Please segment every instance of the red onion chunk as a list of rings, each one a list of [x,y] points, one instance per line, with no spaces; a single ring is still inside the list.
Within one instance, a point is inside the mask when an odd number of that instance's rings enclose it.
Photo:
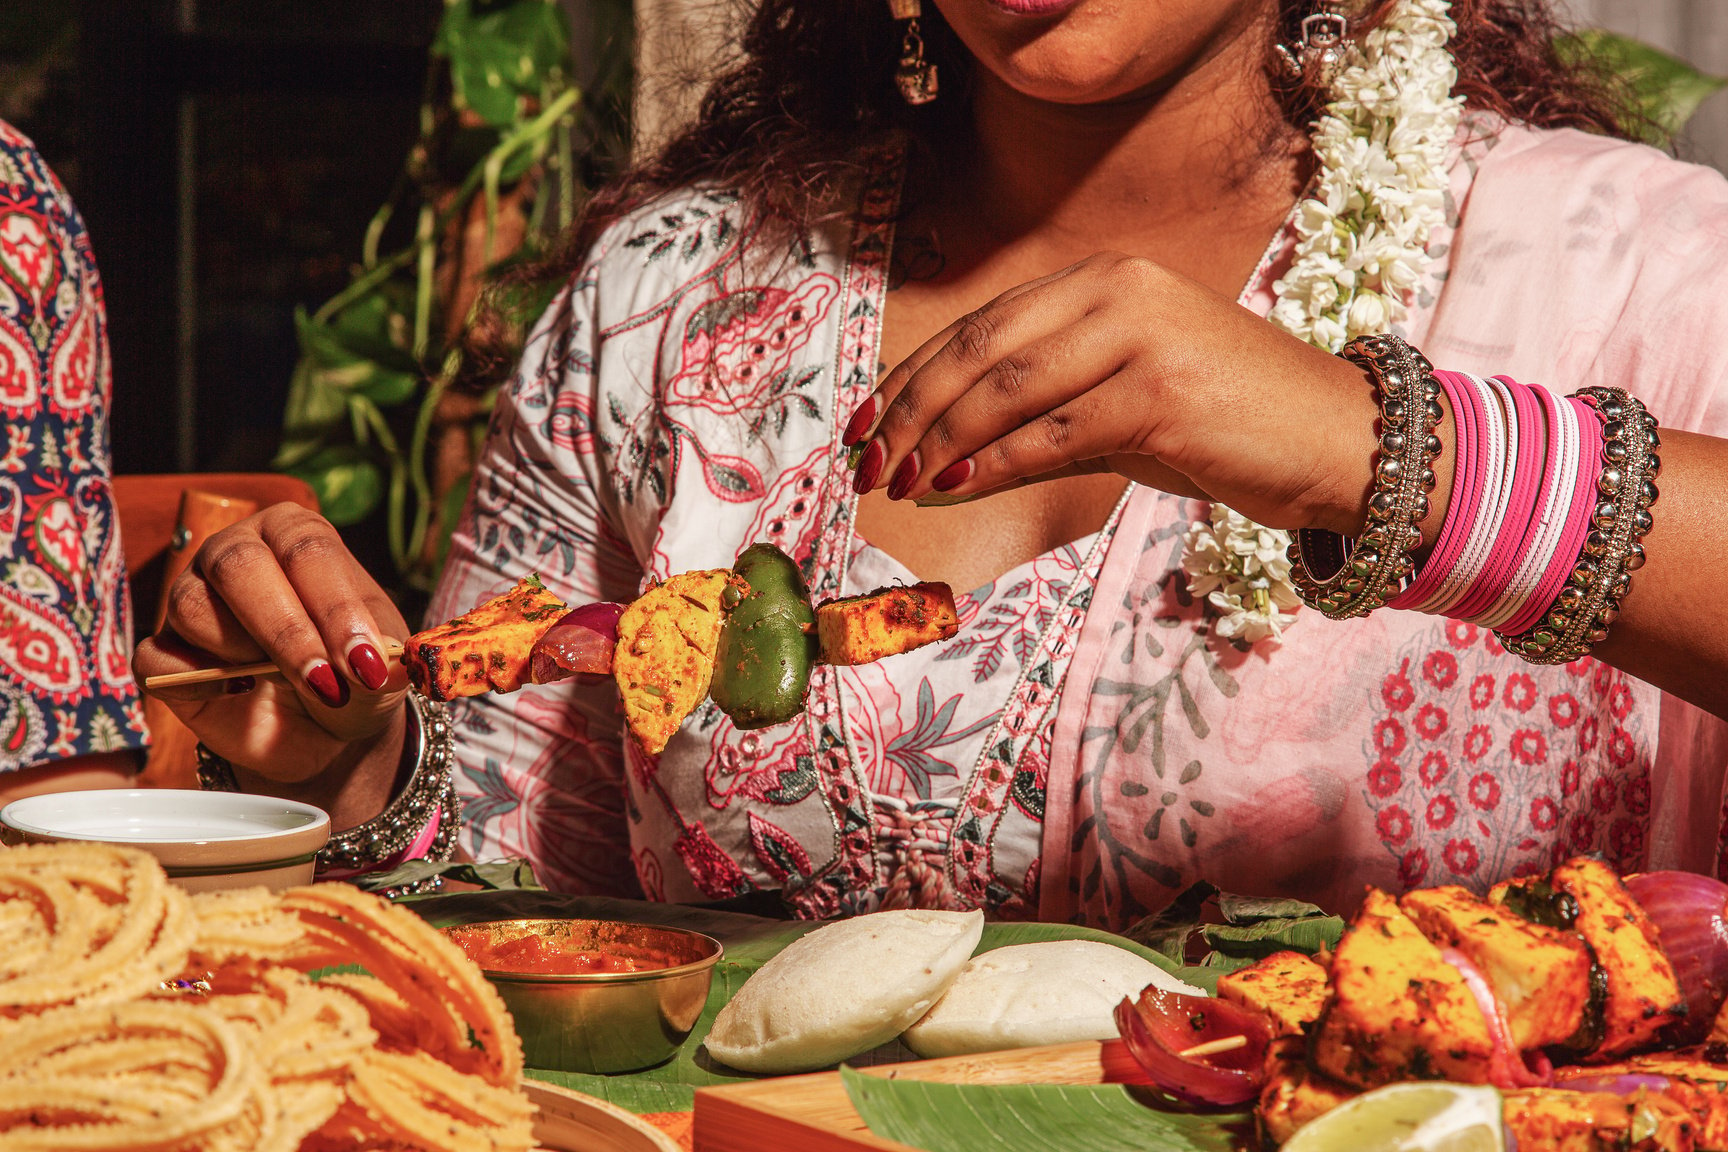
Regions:
[[[1703,1039],[1728,993],[1728,924],[1724,918],[1728,905],[1728,885],[1709,876],[1681,871],[1656,871],[1628,877],[1625,882],[1629,892],[1656,925],[1663,950],[1671,962],[1687,1004],[1687,1015],[1674,1026],[1677,1042],[1690,1043]]]
[[[1442,959],[1458,971],[1485,1018],[1493,1047],[1489,1076],[1491,1084],[1502,1089],[1545,1087],[1553,1077],[1553,1067],[1544,1054],[1536,1052],[1529,1066],[1513,1043],[1502,1005],[1487,978],[1476,965],[1457,949],[1445,948],[1441,950]]]
[[[603,602],[584,605],[569,612],[541,637],[531,652],[530,678],[533,683],[549,683],[576,675],[602,676],[611,674],[617,639],[617,624],[626,606],[616,603]]]
[[[1585,1068],[1561,1069],[1552,1087],[1579,1092],[1606,1093],[1623,1096],[1634,1095],[1640,1091],[1659,1093],[1667,1091],[1671,1085],[1670,1079],[1663,1075],[1644,1073],[1631,1073],[1611,1074]]]
[[[1227,1106],[1241,1105],[1256,1098],[1264,1078],[1265,1053],[1273,1032],[1263,1014],[1229,1001],[1174,993],[1149,985],[1137,1001],[1124,998],[1114,1013],[1126,1046],[1160,1089],[1191,1103]],[[1214,1054],[1186,1056],[1180,1054],[1203,1043],[1246,1036],[1248,1044]]]

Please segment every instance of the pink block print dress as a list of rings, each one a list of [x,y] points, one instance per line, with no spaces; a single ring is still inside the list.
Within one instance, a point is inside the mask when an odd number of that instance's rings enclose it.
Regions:
[[[1392,889],[1456,881],[1477,888],[1578,852],[1600,852],[1621,867],[1715,867],[1728,743],[1724,725],[1594,661],[1542,669],[1506,656],[1487,632],[1442,619],[1388,611],[1340,625],[1303,612],[1280,646],[1239,647],[1218,639],[1180,571],[1181,534],[1206,506],[1132,485],[1104,528],[958,598],[963,625],[954,640],[859,669],[817,669],[803,718],[773,729],[741,734],[710,704],[697,710],[658,758],[625,740],[613,690],[557,684],[458,705],[460,783],[476,855],[528,855],[553,887],[705,902],[773,889],[796,916],[827,916],[916,904],[1122,927],[1203,877],[1237,892],[1296,895],[1348,910],[1368,883]],[[858,536],[839,429],[874,381],[897,184],[895,167],[882,164],[848,222],[790,241],[758,226],[732,197],[709,189],[668,196],[613,226],[538,327],[516,378],[501,395],[485,456],[433,613],[455,614],[534,569],[567,600],[629,598],[646,579],[726,564],[749,542],[770,540],[797,559],[818,599],[911,577]],[[1441,366],[1555,385],[1626,384],[1671,426],[1728,435],[1728,183],[1645,148],[1570,133],[1508,129],[1461,139],[1452,164],[1451,217],[1404,334]],[[1293,237],[1276,238],[1243,303],[1264,315]]]

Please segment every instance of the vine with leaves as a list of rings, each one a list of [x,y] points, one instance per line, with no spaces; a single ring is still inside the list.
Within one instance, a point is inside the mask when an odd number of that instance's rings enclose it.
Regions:
[[[296,312],[300,356],[290,386],[276,467],[305,479],[316,491],[324,515],[342,529],[362,524],[382,508],[389,553],[400,577],[413,589],[431,586],[468,488],[469,471],[493,398],[457,394],[448,388],[461,366],[460,338],[484,289],[509,267],[537,257],[571,223],[595,174],[621,155],[630,59],[628,0],[594,0],[589,7],[602,57],[586,101],[574,82],[567,17],[556,0],[448,0],[432,45],[417,137],[395,187],[369,224],[350,284],[312,313]],[[544,308],[549,290],[509,302],[526,316]],[[383,249],[391,235],[403,241],[392,252]]]

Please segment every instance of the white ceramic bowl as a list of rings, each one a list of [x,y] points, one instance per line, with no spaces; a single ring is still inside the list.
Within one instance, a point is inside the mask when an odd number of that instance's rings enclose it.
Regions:
[[[171,878],[190,892],[263,885],[275,890],[312,881],[315,854],[330,837],[329,817],[323,810],[305,803],[251,794],[161,789],[54,792],[18,800],[0,809],[0,835],[9,843],[73,841],[102,841],[141,849],[155,855]]]

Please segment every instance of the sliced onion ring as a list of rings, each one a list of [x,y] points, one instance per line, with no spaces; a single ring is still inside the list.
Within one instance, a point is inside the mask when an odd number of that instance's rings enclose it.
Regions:
[[[1442,948],[1442,959],[1458,971],[1485,1018],[1493,1047],[1489,1073],[1490,1083],[1502,1089],[1545,1087],[1552,1081],[1553,1069],[1545,1054],[1538,1051],[1532,1054],[1528,1064],[1513,1042],[1503,1008],[1488,979],[1470,959],[1457,949]]]
[[[1703,1039],[1728,993],[1728,924],[1724,918],[1728,905],[1728,885],[1709,876],[1681,871],[1656,871],[1626,877],[1625,886],[1657,927],[1662,949],[1672,964],[1687,1005],[1687,1016],[1673,1026],[1675,1041],[1684,1044]]]
[[[570,611],[540,638],[531,651],[530,678],[533,683],[550,683],[573,676],[602,676],[611,674],[617,639],[617,625],[626,606],[617,603],[601,602],[583,605]]]
[[[1272,1027],[1263,1014],[1229,1001],[1170,992],[1149,985],[1136,1001],[1125,997],[1115,1010],[1116,1021],[1126,1046],[1160,1089],[1191,1103],[1232,1106],[1255,1100],[1263,1081],[1266,1049],[1272,1038]],[[1204,1056],[1184,1056],[1180,1053],[1203,1043],[1239,1036],[1248,1038],[1246,1046]]]

